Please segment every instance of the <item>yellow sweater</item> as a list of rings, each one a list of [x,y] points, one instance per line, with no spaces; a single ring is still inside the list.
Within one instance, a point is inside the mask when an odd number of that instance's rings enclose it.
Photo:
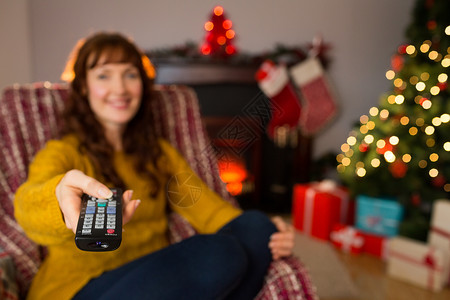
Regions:
[[[166,234],[168,225],[165,210],[167,194],[170,198],[170,184],[162,187],[156,199],[150,199],[148,184],[133,171],[131,159],[121,152],[115,154],[114,165],[127,186],[134,191],[133,199],[141,199],[141,203],[131,221],[125,225],[121,245],[118,250],[107,252],[85,252],[78,249],[75,245],[73,232],[66,227],[55,194],[55,188],[67,170],[77,169],[92,177],[96,176],[93,166],[89,159],[78,151],[78,140],[72,136],[67,136],[60,140],[49,141],[44,149],[39,152],[30,166],[28,180],[17,190],[15,200],[15,217],[30,238],[37,243],[48,247],[48,254],[33,281],[27,299],[70,299],[90,280],[109,270],[114,269],[126,263],[169,245]],[[169,202],[172,208],[183,216],[201,233],[213,233],[242,212],[223,200],[201,181],[201,188],[196,190],[195,201],[191,204],[180,202],[174,206],[183,196],[176,192]],[[161,139],[160,143],[163,151],[168,159],[166,163],[173,171],[173,175],[194,174],[182,156],[167,142]],[[195,174],[192,179],[199,181]]]

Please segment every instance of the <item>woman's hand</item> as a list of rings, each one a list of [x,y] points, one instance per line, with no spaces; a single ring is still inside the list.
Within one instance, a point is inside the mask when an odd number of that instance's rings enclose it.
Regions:
[[[272,235],[269,243],[269,247],[271,251],[273,259],[276,260],[280,258],[292,255],[292,251],[294,246],[294,242],[295,234],[293,226],[284,222],[281,217],[275,216],[272,220],[278,230],[279,231],[273,234]]]
[[[112,192],[106,186],[95,179],[86,175],[82,172],[78,170],[71,170],[66,173],[57,186],[55,192],[66,226],[75,233],[80,213],[82,193],[85,193],[95,197],[105,199],[112,196]],[[132,191],[128,190],[123,193],[123,220],[124,224],[130,220],[140,202],[139,200],[131,200],[132,196]]]

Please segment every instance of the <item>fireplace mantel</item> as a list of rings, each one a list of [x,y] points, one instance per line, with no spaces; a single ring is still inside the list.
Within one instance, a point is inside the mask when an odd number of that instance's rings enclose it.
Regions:
[[[239,65],[223,63],[214,63],[176,61],[172,62],[156,62],[157,74],[155,82],[161,84],[176,84],[197,85],[220,84],[255,84],[256,82],[254,77],[258,66],[256,65]]]

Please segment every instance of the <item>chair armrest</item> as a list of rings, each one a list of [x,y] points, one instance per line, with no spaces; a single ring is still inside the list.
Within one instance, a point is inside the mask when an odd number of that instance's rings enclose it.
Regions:
[[[298,258],[294,256],[291,256],[286,258],[280,259],[272,262],[266,275],[263,287],[254,300],[275,300],[288,299],[286,300],[294,299],[317,300],[318,298],[316,291],[316,287],[312,284],[308,270]]]
[[[19,299],[18,293],[18,289],[16,277],[15,267],[12,259],[4,250],[0,249],[0,276],[1,280],[0,285],[0,299],[16,300]]]

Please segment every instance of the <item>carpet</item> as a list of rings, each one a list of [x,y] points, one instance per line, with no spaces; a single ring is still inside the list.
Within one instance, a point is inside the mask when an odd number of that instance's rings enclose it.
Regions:
[[[296,230],[294,253],[304,264],[308,268],[313,284],[316,286],[318,295],[322,300],[343,299],[359,299],[359,294],[358,289],[351,278],[349,272],[336,254],[334,248],[330,243],[309,237]]]

